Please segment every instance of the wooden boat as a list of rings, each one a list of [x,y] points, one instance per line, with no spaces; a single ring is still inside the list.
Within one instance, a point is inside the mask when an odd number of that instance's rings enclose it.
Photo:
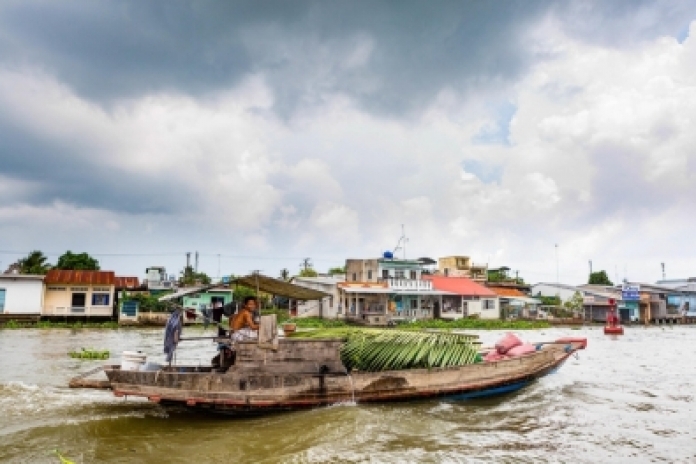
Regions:
[[[163,405],[178,405],[237,415],[248,415],[311,408],[346,402],[369,403],[414,400],[433,397],[472,398],[503,394],[517,390],[560,367],[569,357],[586,346],[586,338],[570,338],[539,344],[536,352],[515,358],[448,368],[416,369],[376,372],[346,371],[339,356],[339,350],[343,341],[338,339],[299,339],[288,338],[276,340],[274,347],[256,342],[244,342],[236,344],[236,362],[225,372],[219,372],[211,366],[174,366],[155,371],[124,371],[117,365],[106,366],[104,370],[115,395],[121,397],[133,396],[142,397]]]

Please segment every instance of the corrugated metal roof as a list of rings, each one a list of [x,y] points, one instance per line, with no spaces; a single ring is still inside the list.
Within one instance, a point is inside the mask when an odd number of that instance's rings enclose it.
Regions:
[[[493,291],[467,278],[461,277],[429,276],[424,275],[423,278],[433,281],[432,282],[434,289],[449,292],[457,295],[468,296],[476,296],[493,297],[498,296]]]
[[[140,283],[138,277],[128,276],[116,276],[114,282],[115,287],[120,289],[124,289],[136,288],[140,286]]]
[[[515,288],[498,287],[496,286],[488,285],[488,288],[498,295],[500,296],[513,297],[528,297],[525,293]]]
[[[47,284],[90,285],[113,285],[115,280],[115,273],[112,271],[97,271],[75,270],[50,270],[46,275],[44,282]]]

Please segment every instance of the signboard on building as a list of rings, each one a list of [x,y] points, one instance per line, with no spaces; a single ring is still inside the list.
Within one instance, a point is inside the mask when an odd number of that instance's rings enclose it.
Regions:
[[[622,287],[622,301],[640,301],[640,285],[634,285],[624,284]]]

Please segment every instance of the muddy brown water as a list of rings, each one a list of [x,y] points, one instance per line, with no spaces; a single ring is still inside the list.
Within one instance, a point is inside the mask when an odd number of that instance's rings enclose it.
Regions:
[[[545,330],[516,332],[530,341],[552,340],[561,336],[587,336],[589,348],[567,362],[559,371],[514,394],[492,399],[453,402],[441,400],[370,406],[343,404],[321,409],[249,419],[237,419],[193,413],[183,409],[168,410],[142,400],[114,398],[108,391],[66,389],[70,377],[95,367],[104,361],[79,361],[66,356],[68,351],[81,348],[110,349],[116,361],[123,350],[139,349],[149,355],[149,360],[161,361],[161,330],[0,330],[0,462],[58,463],[51,451],[57,449],[77,463],[234,462],[238,463],[363,462],[565,462],[572,463],[631,462],[696,462],[696,361],[693,348],[696,328],[681,327],[627,328],[624,337],[612,338],[603,335],[601,328]],[[210,341],[196,341],[180,346],[178,362],[205,363],[215,352]],[[477,332],[485,344],[495,342],[504,332]],[[187,335],[203,335],[201,329],[191,329]]]

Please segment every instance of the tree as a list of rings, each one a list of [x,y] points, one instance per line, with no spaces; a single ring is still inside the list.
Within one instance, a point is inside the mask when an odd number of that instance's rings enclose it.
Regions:
[[[20,259],[17,263],[20,274],[37,274],[42,275],[47,273],[52,267],[47,261],[47,257],[40,251],[34,250],[27,255],[27,257]]]
[[[564,307],[569,311],[575,313],[579,313],[583,310],[584,304],[583,296],[581,295],[579,291],[576,291],[573,296],[564,303]]]
[[[543,306],[561,306],[561,300],[559,296],[558,295],[552,296],[542,296],[540,292],[539,291],[536,297],[536,298],[540,300],[541,300]]]
[[[300,271],[299,276],[302,277],[316,277],[318,274],[313,268],[309,267],[310,268],[305,268]]]
[[[589,276],[588,284],[600,285],[613,286],[613,284],[604,270],[599,271],[591,273]]]
[[[195,272],[191,265],[185,267],[181,274],[180,283],[183,285],[194,285],[198,283],[205,285],[209,285],[211,282],[211,278],[206,274],[202,272]]]
[[[290,277],[290,273],[288,269],[284,268],[280,270],[280,276],[281,280],[286,281],[288,281]]]
[[[346,272],[346,267],[344,266],[340,267],[333,267],[328,270],[328,274],[333,275],[341,274],[345,274]]]
[[[97,260],[86,253],[73,253],[69,250],[61,256],[60,256],[57,263],[54,268],[62,270],[100,270],[99,262]]]

